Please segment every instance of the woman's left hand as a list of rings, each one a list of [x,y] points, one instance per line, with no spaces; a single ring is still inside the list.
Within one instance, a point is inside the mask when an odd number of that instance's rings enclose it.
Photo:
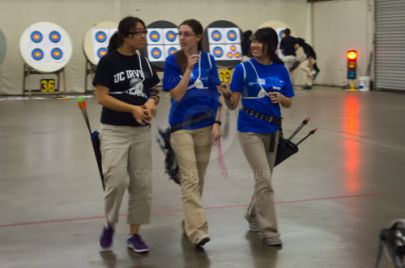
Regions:
[[[268,94],[268,95],[270,99],[273,104],[281,103],[284,97],[284,95],[278,92],[271,92],[269,93]]]
[[[153,116],[154,118],[156,115],[156,105],[154,100],[148,100],[144,105],[145,109],[147,110],[148,114],[150,120],[151,120]]]
[[[215,145],[220,139],[222,135],[221,131],[221,127],[220,125],[215,123],[215,125],[214,123],[211,130],[212,144],[213,145]]]
[[[273,104],[278,104],[278,103],[282,105],[282,107],[287,108],[289,108],[292,104],[292,103],[291,99],[278,92],[271,92],[267,94]]]

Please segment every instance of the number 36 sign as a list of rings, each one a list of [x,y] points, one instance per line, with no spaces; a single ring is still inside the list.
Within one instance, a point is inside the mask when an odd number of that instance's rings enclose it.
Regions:
[[[55,79],[42,79],[40,80],[41,88],[41,92],[54,92],[55,90]]]

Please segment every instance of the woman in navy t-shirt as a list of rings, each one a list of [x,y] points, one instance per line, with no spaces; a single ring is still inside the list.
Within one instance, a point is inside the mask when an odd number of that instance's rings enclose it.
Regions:
[[[241,98],[242,104],[238,118],[238,134],[243,152],[253,170],[255,181],[255,189],[245,217],[249,223],[250,230],[258,232],[263,242],[272,246],[278,246],[282,244],[278,230],[274,202],[274,193],[271,180],[278,142],[281,119],[280,105],[286,108],[290,107],[292,103],[291,98],[294,94],[288,71],[275,53],[278,42],[277,34],[273,28],[263,28],[256,31],[252,37],[251,46],[252,59],[236,66],[230,87],[226,84],[219,89],[224,97],[226,105],[231,109],[236,109]]]
[[[159,100],[155,87],[159,82],[159,78],[147,59],[140,55],[138,51],[146,46],[146,28],[144,22],[138,18],[132,17],[126,17],[119,23],[118,30],[111,38],[108,52],[98,63],[93,83],[96,88],[97,101],[103,106],[101,118],[100,137],[100,148],[102,156],[102,168],[105,181],[105,212],[106,222],[100,238],[100,246],[105,249],[111,247],[113,241],[114,227],[118,221],[120,208],[125,191],[128,189],[128,212],[127,221],[130,226],[127,246],[137,252],[147,252],[149,248],[139,234],[140,225],[150,222],[151,200],[151,135],[150,122],[156,110],[156,106]]]
[[[207,53],[201,51],[203,28],[197,20],[189,19],[180,24],[179,31],[179,38],[181,50],[166,59],[164,71],[163,89],[170,92],[171,98],[171,106],[169,120],[170,125],[173,130],[170,141],[178,163],[182,196],[182,202],[185,215],[182,224],[184,233],[195,246],[200,247],[209,241],[207,219],[206,215],[201,203],[205,173],[210,157],[211,146],[220,138],[221,134],[219,117],[220,113],[219,100],[219,95],[217,87],[220,83],[214,58]]]

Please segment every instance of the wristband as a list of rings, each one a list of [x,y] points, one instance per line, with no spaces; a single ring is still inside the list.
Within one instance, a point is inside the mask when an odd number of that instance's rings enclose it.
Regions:
[[[230,99],[232,96],[232,94],[230,93],[226,95],[224,93],[223,96],[225,99]]]

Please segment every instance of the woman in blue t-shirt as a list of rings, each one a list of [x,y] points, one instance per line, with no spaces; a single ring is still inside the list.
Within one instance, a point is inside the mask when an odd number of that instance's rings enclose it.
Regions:
[[[227,106],[231,109],[235,109],[242,98],[242,107],[239,112],[238,121],[238,133],[242,149],[254,173],[255,187],[253,195],[245,217],[249,223],[250,230],[258,232],[263,242],[272,246],[282,246],[278,230],[274,202],[274,193],[271,180],[278,142],[281,119],[280,105],[286,108],[291,106],[294,93],[289,74],[283,63],[278,57],[275,52],[277,48],[278,40],[277,34],[273,28],[262,28],[253,33],[251,44],[252,59],[236,66],[230,87],[226,84],[220,88]]]
[[[134,17],[127,17],[120,21],[117,32],[110,38],[109,51],[98,63],[93,83],[96,88],[97,101],[103,106],[102,110],[100,132],[100,147],[102,158],[102,166],[105,183],[105,211],[106,223],[100,237],[100,246],[105,249],[111,247],[113,241],[114,227],[118,221],[120,208],[125,191],[128,189],[128,212],[127,221],[129,225],[129,236],[127,242],[127,246],[137,252],[147,252],[149,248],[139,234],[140,225],[150,222],[151,202],[151,135],[150,122],[154,115],[159,98],[155,87],[159,82],[159,78],[147,59],[141,56],[137,51],[145,47],[147,30],[143,21]]]
[[[201,51],[202,45],[203,28],[198,21],[191,19],[181,23],[179,29],[179,38],[181,50],[166,59],[164,71],[163,89],[170,92],[171,100],[171,106],[169,120],[172,131],[170,142],[179,166],[180,181],[183,207],[185,215],[182,224],[184,232],[192,243],[197,247],[201,247],[210,240],[208,233],[207,217],[201,203],[205,173],[209,161],[212,144],[219,140],[221,134],[219,116],[220,115],[218,86],[220,83],[214,58],[207,53]]]

